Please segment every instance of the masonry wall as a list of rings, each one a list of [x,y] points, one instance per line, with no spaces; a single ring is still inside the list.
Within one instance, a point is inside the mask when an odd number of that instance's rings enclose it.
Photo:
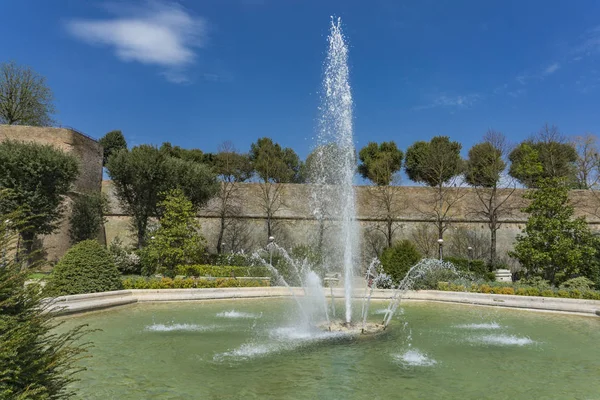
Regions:
[[[299,245],[316,245],[319,237],[319,224],[313,216],[310,201],[312,190],[310,185],[286,184],[282,196],[282,203],[275,216],[277,226],[275,235],[278,242],[289,248]],[[394,214],[395,240],[414,239],[417,231],[423,230],[424,225],[433,228],[429,212],[432,196],[430,187],[394,187],[397,203],[396,210]],[[239,186],[237,203],[243,211],[237,219],[244,227],[250,239],[247,247],[254,248],[263,246],[267,243],[266,222],[261,206],[260,185],[255,183],[246,183]],[[462,229],[477,232],[485,242],[490,235],[486,220],[475,212],[481,208],[476,190],[468,188],[462,188],[457,202],[451,215],[453,220],[444,238],[450,238]],[[369,186],[357,186],[356,190],[358,210],[358,220],[361,226],[363,241],[362,255],[367,259],[373,253],[371,236],[376,236],[377,227],[382,227],[383,221],[381,210],[376,200],[376,188]],[[527,203],[523,198],[524,190],[518,189],[509,200],[512,211],[501,218],[501,227],[497,233],[497,248],[500,256],[505,256],[512,247],[516,237],[524,226],[528,217],[519,210]],[[130,219],[124,214],[117,201],[110,181],[103,181],[103,190],[108,196],[111,206],[111,210],[106,227],[107,243],[117,236],[124,240],[135,240],[130,230]],[[215,252],[220,221],[217,212],[218,207],[216,201],[212,201],[199,212],[199,218],[210,250]],[[600,229],[600,220],[595,216],[596,198],[585,191],[572,191],[571,196],[579,216],[585,216],[593,230]],[[325,225],[325,236],[337,234],[334,221]],[[437,252],[437,233],[433,232],[433,236],[429,239],[433,251]],[[236,243],[228,243],[226,238],[224,251],[231,251]]]
[[[75,156],[79,163],[79,175],[74,184],[71,192],[65,202],[66,209],[65,217],[56,233],[42,237],[42,244],[46,253],[46,257],[51,261],[57,261],[70,247],[68,217],[73,198],[81,193],[97,193],[101,190],[102,178],[102,170],[103,148],[97,141],[75,130],[64,128],[23,126],[13,125],[0,125],[0,141],[13,140],[51,145]],[[104,234],[100,239],[104,242]]]

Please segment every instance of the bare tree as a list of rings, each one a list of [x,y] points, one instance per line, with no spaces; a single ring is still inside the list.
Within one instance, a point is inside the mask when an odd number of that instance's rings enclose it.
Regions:
[[[403,212],[407,206],[403,200],[402,195],[397,185],[400,180],[399,176],[395,176],[393,181],[396,185],[374,186],[369,188],[371,207],[376,210],[376,219],[384,221],[376,223],[373,228],[378,231],[384,236],[387,247],[392,247],[396,233],[403,225],[398,221],[397,216]]]
[[[599,158],[597,144],[597,137],[594,135],[589,133],[582,136],[576,136],[573,140],[573,145],[577,151],[578,157],[576,163],[577,183],[578,189],[591,189],[596,187],[600,181],[599,166],[600,161]]]
[[[53,103],[54,99],[52,91],[47,85],[45,78],[28,67],[19,66],[14,62],[0,64],[0,123],[24,125],[43,126],[50,126],[54,122],[51,116],[56,111]]]
[[[437,243],[438,236],[436,231],[433,226],[429,223],[417,223],[414,227],[411,233],[411,239],[414,244],[424,257],[429,258],[434,257],[436,254],[438,244]]]
[[[218,253],[222,253],[223,241],[225,233],[235,216],[240,214],[240,205],[239,184],[250,179],[253,171],[251,163],[248,155],[238,153],[231,142],[227,141],[219,145],[218,152],[214,158],[214,169],[220,180],[220,189],[217,195],[217,204],[216,211],[219,217],[220,222],[216,248]]]

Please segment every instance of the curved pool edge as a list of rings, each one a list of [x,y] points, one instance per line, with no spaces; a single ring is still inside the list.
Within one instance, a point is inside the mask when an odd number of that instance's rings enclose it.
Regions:
[[[82,313],[137,303],[149,302],[190,301],[236,299],[265,298],[299,296],[304,296],[303,288],[269,287],[250,287],[244,288],[171,289],[137,289],[66,296],[62,296],[52,300],[49,309],[56,311],[60,315],[65,315]],[[416,301],[427,301],[521,309],[525,310],[569,313],[590,316],[600,316],[600,301],[594,300],[490,294],[423,290],[421,291],[409,291],[403,295],[403,300]],[[372,300],[389,300],[393,294],[393,289],[378,289],[373,291]],[[343,288],[338,288],[333,290],[336,298],[343,298]],[[357,290],[354,294],[355,298],[362,298],[365,292]],[[327,289],[324,294],[329,297],[331,293]]]

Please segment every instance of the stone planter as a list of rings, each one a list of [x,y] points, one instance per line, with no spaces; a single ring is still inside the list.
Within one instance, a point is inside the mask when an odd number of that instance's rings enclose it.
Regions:
[[[496,281],[501,282],[512,282],[512,274],[510,270],[506,269],[498,269],[494,272],[496,279]]]

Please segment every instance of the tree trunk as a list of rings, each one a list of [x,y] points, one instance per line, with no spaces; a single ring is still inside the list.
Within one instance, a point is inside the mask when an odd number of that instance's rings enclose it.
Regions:
[[[225,216],[221,214],[220,221],[220,228],[218,236],[217,245],[217,253],[220,254],[222,253],[223,240],[225,228]]]
[[[35,234],[31,232],[21,232],[20,237],[21,238],[20,245],[22,245],[23,251],[17,248],[17,257],[18,261],[23,262],[23,268],[29,267],[32,263],[33,259],[32,260],[34,249]]]
[[[392,230],[393,226],[393,222],[392,218],[388,216],[387,223],[387,237],[388,247],[392,247],[393,239],[393,234]]]
[[[496,255],[497,239],[497,228],[493,227],[492,226],[491,233],[490,256],[490,265],[495,269],[497,253]]]

